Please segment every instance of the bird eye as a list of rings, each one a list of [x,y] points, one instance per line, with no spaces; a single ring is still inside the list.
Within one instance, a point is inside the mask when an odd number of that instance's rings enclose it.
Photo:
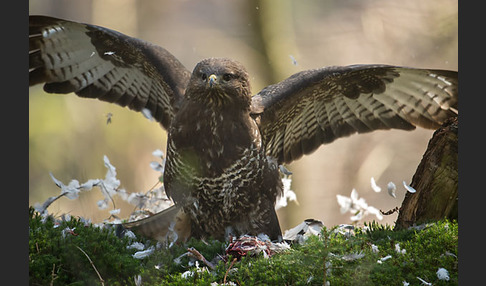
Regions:
[[[223,80],[225,81],[229,81],[233,78],[233,74],[227,73],[223,75]]]
[[[201,74],[201,79],[204,81],[208,80],[207,79],[207,75],[204,73]]]

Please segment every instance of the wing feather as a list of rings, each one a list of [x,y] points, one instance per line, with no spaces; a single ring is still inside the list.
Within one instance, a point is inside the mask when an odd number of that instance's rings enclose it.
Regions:
[[[352,134],[369,132],[380,129],[396,129],[411,130],[418,126],[425,128],[436,128],[450,117],[457,116],[458,87],[457,72],[441,70],[431,70],[382,65],[355,65],[343,67],[328,67],[300,72],[279,83],[266,87],[253,97],[252,107],[254,111],[254,116],[259,116],[260,128],[268,156],[276,157],[279,163],[288,163],[314,151],[321,145]]]
[[[140,111],[144,108],[151,110],[153,118],[161,123],[164,128],[168,128],[173,117],[183,99],[183,95],[191,74],[176,58],[163,48],[151,44],[106,28],[43,16],[29,16],[29,85],[44,84],[44,91],[51,93],[68,93],[73,92],[82,97],[94,98],[128,107],[133,110]]]

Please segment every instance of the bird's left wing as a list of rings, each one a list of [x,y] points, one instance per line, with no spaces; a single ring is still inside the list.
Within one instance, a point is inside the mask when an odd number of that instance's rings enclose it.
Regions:
[[[363,133],[375,130],[392,128],[410,130],[418,126],[426,128],[436,128],[448,118],[457,115],[458,91],[458,73],[453,71],[417,69],[384,65],[355,65],[342,67],[328,67],[300,72],[276,84],[266,87],[252,98],[252,115],[258,119],[267,155],[277,158],[279,164],[288,163],[314,151],[322,144],[329,143],[338,138],[348,136],[354,133]]]
[[[171,54],[163,48],[109,29],[93,25],[79,23],[45,16],[29,16],[29,85],[44,83],[44,91],[51,93],[68,93],[73,92],[82,97],[98,98],[100,100],[127,106],[131,109],[137,111],[148,109],[155,120],[161,123],[163,127],[167,129],[179,105],[183,99],[185,89],[190,77],[190,72]]]

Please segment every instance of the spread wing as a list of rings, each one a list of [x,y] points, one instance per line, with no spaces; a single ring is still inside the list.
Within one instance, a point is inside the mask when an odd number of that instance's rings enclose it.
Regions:
[[[457,115],[458,92],[458,72],[442,70],[429,70],[381,65],[354,65],[343,67],[330,67],[300,72],[279,83],[266,87],[252,98],[252,107],[254,115],[258,118],[267,154],[278,159],[278,163],[288,163],[314,151],[322,144],[330,143],[338,138],[348,136],[354,133],[363,133],[375,130],[392,128],[410,130],[418,126],[426,128],[437,128],[448,118]]]
[[[102,27],[43,16],[29,16],[29,85],[44,83],[44,91],[51,93],[68,93],[73,92],[82,97],[94,98],[128,107],[136,111],[140,111],[145,108],[149,110],[154,119],[161,123],[163,127],[167,129],[183,97],[190,73],[178,60],[165,49],[141,40]]]

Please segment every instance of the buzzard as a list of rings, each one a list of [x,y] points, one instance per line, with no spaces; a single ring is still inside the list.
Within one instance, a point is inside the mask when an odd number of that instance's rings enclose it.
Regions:
[[[239,62],[225,58],[208,58],[199,62],[191,73],[171,54],[163,48],[103,27],[43,16],[29,16],[29,85],[44,84],[44,90],[49,93],[74,93],[81,97],[93,98],[125,106],[136,111],[148,110],[168,133],[167,154],[164,178],[164,187],[174,206],[153,216],[124,225],[147,236],[163,239],[169,227],[183,237],[212,237],[223,240],[227,235],[256,234],[265,233],[274,241],[282,236],[274,206],[276,199],[283,191],[278,166],[293,161],[340,137],[382,129],[394,129],[412,130],[417,126],[433,129],[438,127],[447,119],[457,115],[458,93],[458,73],[454,71],[421,69],[386,65],[359,65],[326,67],[299,72],[280,82],[266,87],[252,96],[247,70]]]

